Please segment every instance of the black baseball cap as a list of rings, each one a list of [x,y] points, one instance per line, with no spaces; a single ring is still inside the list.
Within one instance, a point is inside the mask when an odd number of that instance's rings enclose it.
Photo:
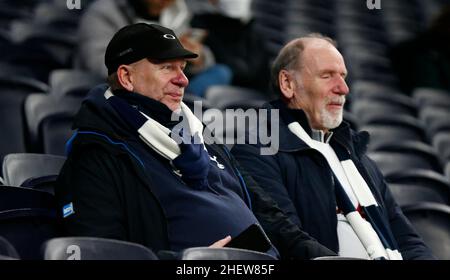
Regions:
[[[172,30],[156,24],[137,23],[123,27],[112,38],[107,47],[105,54],[105,64],[108,70],[108,75],[114,73],[121,64],[130,64],[145,58],[161,61],[180,58],[196,58],[198,55],[184,48]]]

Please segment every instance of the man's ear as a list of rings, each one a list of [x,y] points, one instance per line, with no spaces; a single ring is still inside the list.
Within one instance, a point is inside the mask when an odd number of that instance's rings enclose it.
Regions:
[[[129,91],[133,91],[134,89],[134,87],[132,83],[131,70],[132,70],[130,66],[126,65],[120,65],[118,69],[117,70],[117,77],[120,84],[123,88]]]
[[[281,92],[286,99],[289,100],[293,98],[295,93],[295,82],[293,79],[292,75],[289,71],[285,70],[281,70],[278,75],[279,87]]]

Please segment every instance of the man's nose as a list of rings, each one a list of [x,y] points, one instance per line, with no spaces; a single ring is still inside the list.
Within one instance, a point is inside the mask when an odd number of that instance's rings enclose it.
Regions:
[[[184,87],[183,88],[187,87],[187,86],[189,82],[188,78],[186,76],[182,70],[179,70],[179,72],[176,77],[172,80],[173,83],[180,87]]]
[[[336,86],[335,87],[334,91],[336,94],[343,95],[347,95],[349,92],[349,88],[343,77],[340,77],[338,82]]]

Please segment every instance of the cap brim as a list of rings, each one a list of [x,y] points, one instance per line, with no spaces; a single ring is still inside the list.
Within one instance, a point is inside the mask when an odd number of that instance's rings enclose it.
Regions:
[[[156,57],[148,57],[152,59],[162,60],[179,59],[177,58],[191,59],[199,57],[197,56],[199,55],[185,49],[176,49],[172,50],[166,50],[168,51],[162,53]]]

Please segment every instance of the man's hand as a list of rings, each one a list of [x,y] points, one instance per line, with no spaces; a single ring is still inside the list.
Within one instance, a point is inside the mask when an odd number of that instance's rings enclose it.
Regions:
[[[210,166],[209,167],[210,158],[208,153],[199,139],[199,135],[197,134],[192,136],[189,143],[181,143],[180,146],[181,154],[172,161],[172,163],[180,172],[182,176],[182,180],[189,186],[195,189],[200,190],[205,190],[208,186],[208,182],[207,177],[209,172]],[[180,131],[181,136],[183,132]]]
[[[221,248],[225,246],[225,245],[231,241],[231,236],[229,235],[224,238],[220,240],[217,241],[208,247],[212,248]]]

